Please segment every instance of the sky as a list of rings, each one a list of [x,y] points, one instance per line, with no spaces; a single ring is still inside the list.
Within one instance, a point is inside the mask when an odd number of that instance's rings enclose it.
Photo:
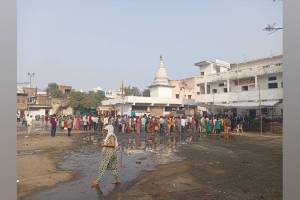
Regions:
[[[199,69],[193,64],[202,60],[219,59],[229,62],[240,62],[282,53],[282,30],[269,34],[261,29],[275,22],[277,27],[282,27],[282,2],[274,2],[270,0],[192,0],[185,1],[179,0],[121,0],[18,0],[17,33],[18,66],[17,79],[19,83],[29,81],[28,72],[34,72],[33,85],[45,90],[49,82],[74,86],[73,88],[88,91],[100,85],[103,89],[118,89],[123,79],[125,85],[137,86],[142,90],[151,84],[159,64],[159,55],[163,55],[169,78],[173,80],[199,75]]]

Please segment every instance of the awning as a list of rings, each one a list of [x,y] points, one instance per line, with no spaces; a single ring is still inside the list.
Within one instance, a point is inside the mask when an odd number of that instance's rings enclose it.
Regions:
[[[204,104],[204,107],[208,107],[223,108],[246,108],[244,109],[259,108],[261,106],[262,107],[270,107],[274,106],[280,102],[277,100],[275,101],[262,101],[260,106],[260,104],[260,102],[237,102],[233,103],[233,102],[222,104],[218,103],[214,104]]]

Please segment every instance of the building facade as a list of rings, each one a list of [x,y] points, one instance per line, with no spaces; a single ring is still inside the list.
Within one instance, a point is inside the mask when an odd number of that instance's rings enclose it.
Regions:
[[[72,90],[72,86],[60,85],[58,85],[58,89],[64,94],[70,94]]]
[[[34,118],[37,116],[46,115],[49,111],[51,108],[51,101],[47,93],[36,88],[31,88],[26,85],[18,85],[17,90],[17,111],[20,116],[23,116],[28,114],[33,116]]]
[[[278,55],[270,57],[258,59],[240,63],[230,64],[220,60],[199,62],[194,64],[199,68],[200,75],[196,79],[197,94],[196,101],[200,104],[212,109],[225,108],[236,108],[239,113],[247,115],[260,115],[260,109],[257,109],[263,107],[262,111],[267,115],[282,115],[283,89],[283,72],[282,55]]]
[[[121,90],[109,90],[105,91],[105,97],[111,99],[121,97]]]
[[[170,80],[170,85],[173,86],[172,91],[172,98],[181,99],[195,99],[197,95],[196,88],[196,77],[189,77],[191,78],[187,78],[178,80]]]
[[[173,89],[175,86],[171,85],[168,77],[162,56],[160,56],[160,63],[155,76],[153,83],[149,86],[150,92],[150,97],[130,96],[120,97],[103,101],[102,102],[102,108],[106,107],[111,109],[113,106],[115,114],[122,115],[132,115],[133,113],[137,115],[150,114],[156,116],[164,116],[164,115],[180,113],[185,114],[194,114],[196,106],[196,102],[191,99],[173,98]]]

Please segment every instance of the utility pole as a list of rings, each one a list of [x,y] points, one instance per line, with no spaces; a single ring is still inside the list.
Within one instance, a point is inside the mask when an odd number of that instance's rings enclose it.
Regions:
[[[121,116],[123,116],[124,104],[124,84],[122,79],[121,88],[121,97],[122,101],[121,112]]]
[[[27,76],[28,74],[30,81],[30,88],[32,88],[32,80],[35,74],[34,72],[28,72]],[[29,114],[29,104],[28,104],[30,101],[30,97],[31,99],[30,95],[27,101],[27,110]]]
[[[260,85],[259,83],[258,83],[259,98],[259,102],[260,116],[260,135],[262,135],[262,120],[263,122],[262,118],[263,120],[262,116],[261,101]]]

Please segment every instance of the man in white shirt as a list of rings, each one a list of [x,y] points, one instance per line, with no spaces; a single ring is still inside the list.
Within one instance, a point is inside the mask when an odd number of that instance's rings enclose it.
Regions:
[[[86,115],[83,117],[83,120],[84,130],[87,131],[88,121],[88,119]]]
[[[183,133],[185,130],[186,124],[186,120],[183,116],[181,119],[181,129]]]
[[[29,118],[28,116],[27,123],[27,134],[29,135],[31,132],[33,124],[33,119],[31,114]]]
[[[109,123],[108,122],[108,118],[107,115],[104,119],[104,126],[108,125]]]
[[[94,127],[94,131],[97,131],[98,129],[98,124],[99,120],[98,116],[95,116],[93,119]]]

